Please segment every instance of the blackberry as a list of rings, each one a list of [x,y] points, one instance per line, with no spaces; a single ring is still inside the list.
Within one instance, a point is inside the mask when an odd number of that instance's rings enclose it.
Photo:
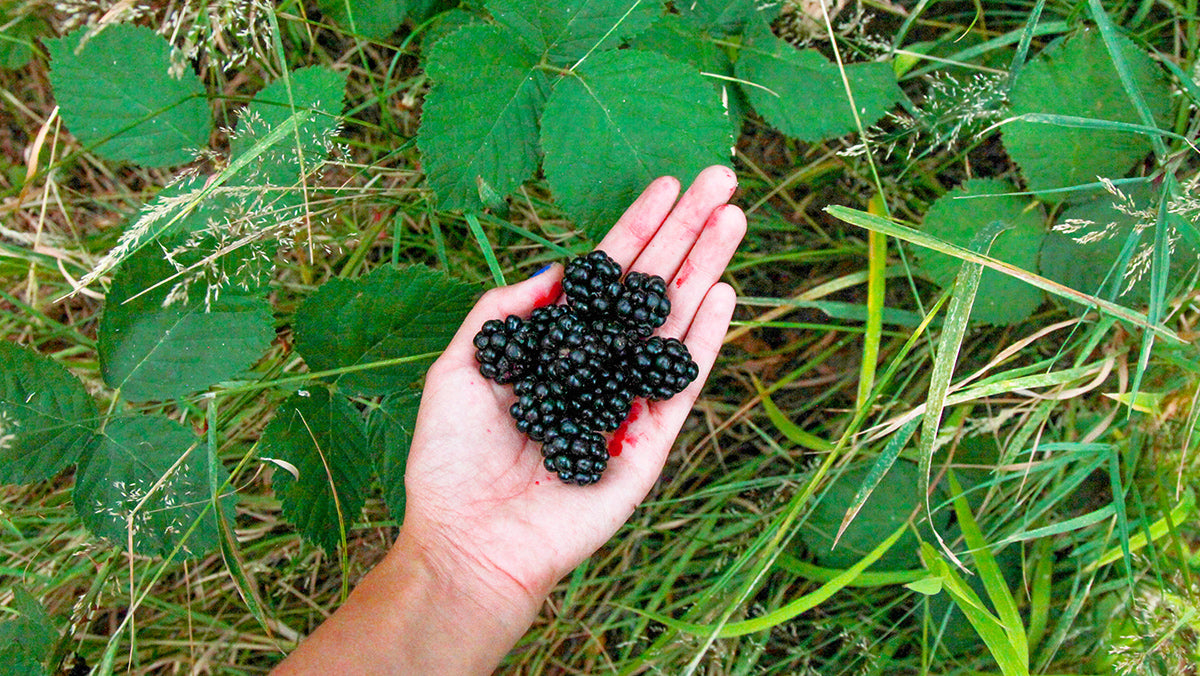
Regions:
[[[520,387],[513,388],[519,397],[510,407],[509,412],[515,423],[516,429],[535,441],[544,441],[550,432],[568,420],[568,401],[560,386],[528,380],[519,382]]]
[[[606,468],[609,455],[604,437],[598,433],[587,429],[571,421],[566,421],[550,433],[542,449],[544,467],[558,476],[562,482],[580,485],[589,485],[597,482]]]
[[[670,312],[670,303],[666,295],[666,281],[661,277],[639,272],[629,272],[624,281],[621,292],[614,305],[614,314],[622,322],[630,327],[630,332],[637,336],[648,337],[665,322]]]
[[[506,384],[512,382],[521,376],[529,366],[533,355],[529,344],[518,338],[525,323],[520,317],[509,315],[504,321],[492,319],[485,322],[473,340],[480,372],[485,377],[491,379],[500,384]]]
[[[615,431],[628,417],[635,395],[633,378],[621,370],[615,369],[604,373],[593,389],[576,394],[570,401],[568,407],[568,416],[589,428],[598,431]]]
[[[638,395],[652,401],[664,400],[684,390],[698,376],[698,366],[692,359],[687,347],[678,339],[653,336],[638,346],[631,356],[625,360],[625,369],[636,378],[634,390]]]
[[[620,266],[601,250],[594,250],[588,254],[574,259],[566,266],[562,283],[562,290],[570,305],[581,315],[593,317],[601,317],[611,313],[617,298],[621,293],[622,287],[620,281],[622,274]]]

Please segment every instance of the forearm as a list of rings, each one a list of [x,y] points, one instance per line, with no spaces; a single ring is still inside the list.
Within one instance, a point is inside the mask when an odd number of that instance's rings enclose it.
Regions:
[[[311,635],[275,670],[274,674],[446,674],[490,674],[535,619],[539,603],[519,593],[505,594],[499,590],[481,588],[477,581],[468,580],[441,565],[438,560],[403,531],[386,558],[363,579],[345,603]]]

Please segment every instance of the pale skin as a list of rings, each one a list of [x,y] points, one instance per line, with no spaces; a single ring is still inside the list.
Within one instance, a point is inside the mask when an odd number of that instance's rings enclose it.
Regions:
[[[673,310],[658,334],[683,339],[699,368],[699,377],[683,393],[663,402],[636,401],[634,414],[611,447],[616,452],[599,483],[584,487],[564,484],[544,469],[538,445],[516,431],[506,410],[515,399],[510,388],[484,379],[478,372],[471,339],[486,320],[514,314],[526,317],[533,308],[559,300],[562,265],[556,265],[529,280],[485,292],[428,374],[406,471],[407,508],[397,540],[385,558],[364,577],[347,601],[272,672],[278,674],[490,674],[534,621],[543,602],[557,582],[612,537],[651,490],[713,364],[728,327],[735,303],[734,289],[719,280],[746,230],[745,216],[728,202],[738,183],[732,170],[716,165],[701,172],[681,198],[679,181],[666,176],[651,183],[598,245],[623,267],[664,276]]]

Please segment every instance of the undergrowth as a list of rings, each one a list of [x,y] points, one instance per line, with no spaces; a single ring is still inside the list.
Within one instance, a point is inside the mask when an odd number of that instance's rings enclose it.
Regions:
[[[702,165],[723,161],[736,168],[750,231],[725,276],[740,304],[716,367],[653,492],[618,535],[558,586],[534,625],[501,666],[502,673],[917,674],[1192,674],[1200,657],[1200,555],[1195,504],[1200,386],[1197,289],[1200,16],[1194,2],[826,3],[607,3],[556,37],[521,22],[536,5],[548,25],[589,3],[193,1],[153,4],[76,0],[0,7],[0,324],[7,340],[0,354],[0,672],[265,673],[331,612],[392,543],[403,504],[403,455],[412,388],[479,291],[588,250],[650,177],[671,172],[687,183]],[[352,421],[346,429],[317,430],[321,442],[368,448],[374,462],[332,486],[289,478],[314,456],[270,422],[315,405]],[[138,66],[103,85],[156,97],[165,111],[96,99],[97,44]],[[348,329],[327,308],[364,313],[389,308],[355,339],[394,346],[383,353],[332,345]],[[125,470],[98,462],[146,439],[153,449]],[[601,142],[605,121],[633,126],[628,147]],[[349,507],[314,516],[290,506],[310,502]],[[166,326],[190,327],[195,343],[168,336]],[[55,399],[32,414],[38,391]]]

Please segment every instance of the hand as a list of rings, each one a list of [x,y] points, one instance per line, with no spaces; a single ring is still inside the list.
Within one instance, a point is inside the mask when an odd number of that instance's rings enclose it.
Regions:
[[[357,586],[352,596],[277,668],[276,674],[488,674],[525,632],[554,584],[617,532],[653,486],[680,429],[702,387],[726,333],[735,302],[733,289],[718,281],[745,231],[745,219],[739,208],[725,204],[737,186],[732,170],[714,166],[701,173],[676,205],[679,183],[670,177],[653,181],[599,245],[623,267],[664,276],[673,312],[658,333],[683,339],[699,367],[699,377],[683,392],[664,402],[636,401],[628,424],[614,436],[613,457],[599,483],[588,486],[565,485],[543,468],[539,445],[517,432],[507,410],[515,399],[510,387],[497,385],[479,375],[472,339],[487,319],[529,314],[533,308],[559,300],[561,265],[521,283],[486,292],[428,374],[406,470],[407,508],[399,537],[386,557]]]
[[[471,340],[486,320],[514,314],[526,317],[533,308],[557,301],[563,269],[559,265],[526,281],[487,292],[469,314],[452,342],[428,372],[406,474],[407,506],[403,529],[460,579],[474,580],[503,597],[524,596],[539,604],[557,581],[603,544],[619,529],[653,486],[680,429],[703,386],[727,330],[735,301],[733,289],[718,280],[745,232],[745,217],[737,207],[726,204],[736,187],[736,177],[730,169],[717,166],[703,171],[676,205],[679,183],[669,176],[653,181],[598,245],[625,269],[657,274],[667,280],[672,313],[658,334],[683,339],[699,367],[699,376],[684,392],[664,402],[635,401],[628,424],[614,436],[607,470],[597,484],[583,487],[564,484],[543,468],[539,445],[515,430],[507,409],[515,400],[511,387],[496,384],[480,376]]]

